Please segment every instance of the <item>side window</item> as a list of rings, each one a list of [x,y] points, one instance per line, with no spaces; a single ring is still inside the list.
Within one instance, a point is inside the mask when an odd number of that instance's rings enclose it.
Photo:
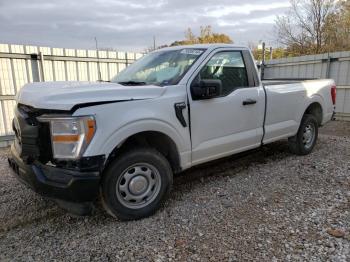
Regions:
[[[238,88],[245,87],[249,87],[247,74],[246,69],[242,55],[241,51],[227,51],[223,52],[220,52],[214,55],[209,61],[202,69],[199,75],[200,80],[209,79],[217,79],[221,80],[222,84],[222,92],[221,96],[225,96],[229,94]]]

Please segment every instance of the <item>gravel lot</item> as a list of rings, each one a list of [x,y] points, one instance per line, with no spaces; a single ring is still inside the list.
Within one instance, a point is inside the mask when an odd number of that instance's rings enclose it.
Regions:
[[[53,202],[43,199],[21,185],[10,174],[6,159],[7,150],[0,151],[0,261],[12,260],[31,261],[54,259],[58,260],[83,261],[139,260],[144,261],[184,260],[239,261],[255,260],[264,261],[293,261],[297,260],[318,261],[350,261],[350,131],[350,123],[333,122],[323,130],[314,153],[305,157],[297,157],[288,152],[286,141],[275,143],[247,156],[233,157],[205,166],[188,171],[176,178],[173,192],[163,208],[153,217],[133,222],[122,222],[112,219],[99,208],[91,217],[73,217],[57,207]]]

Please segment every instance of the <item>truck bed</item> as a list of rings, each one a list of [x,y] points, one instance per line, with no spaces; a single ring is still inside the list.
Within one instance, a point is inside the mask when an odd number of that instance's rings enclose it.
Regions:
[[[321,125],[327,122],[331,119],[334,109],[331,97],[331,88],[334,84],[333,80],[327,79],[272,79],[262,81],[266,94],[266,117],[264,125],[265,127],[265,134],[263,142],[266,143],[272,142],[286,137],[290,137],[296,134],[303,115],[305,111],[312,103],[316,103],[320,105],[319,124]]]

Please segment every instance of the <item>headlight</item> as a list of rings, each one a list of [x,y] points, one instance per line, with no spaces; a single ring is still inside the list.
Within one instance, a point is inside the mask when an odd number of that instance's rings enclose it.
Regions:
[[[78,117],[54,117],[44,116],[37,119],[43,122],[49,122],[50,124],[51,139],[53,155],[54,159],[77,159],[82,156],[82,155],[90,143],[95,133],[96,129],[96,125],[94,117],[90,116]]]

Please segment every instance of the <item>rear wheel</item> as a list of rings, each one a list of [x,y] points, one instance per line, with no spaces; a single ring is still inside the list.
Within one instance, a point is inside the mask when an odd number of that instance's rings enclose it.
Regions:
[[[318,123],[316,119],[313,115],[305,114],[303,117],[297,134],[289,139],[288,141],[289,143],[289,147],[292,153],[299,155],[306,155],[312,152],[313,149],[316,143],[318,136]]]
[[[114,161],[104,174],[101,189],[103,203],[108,213],[123,220],[134,220],[152,215],[161,205],[163,201],[168,194],[171,188],[173,179],[172,171],[166,158],[155,149],[147,148],[141,148],[124,153],[124,155]]]

